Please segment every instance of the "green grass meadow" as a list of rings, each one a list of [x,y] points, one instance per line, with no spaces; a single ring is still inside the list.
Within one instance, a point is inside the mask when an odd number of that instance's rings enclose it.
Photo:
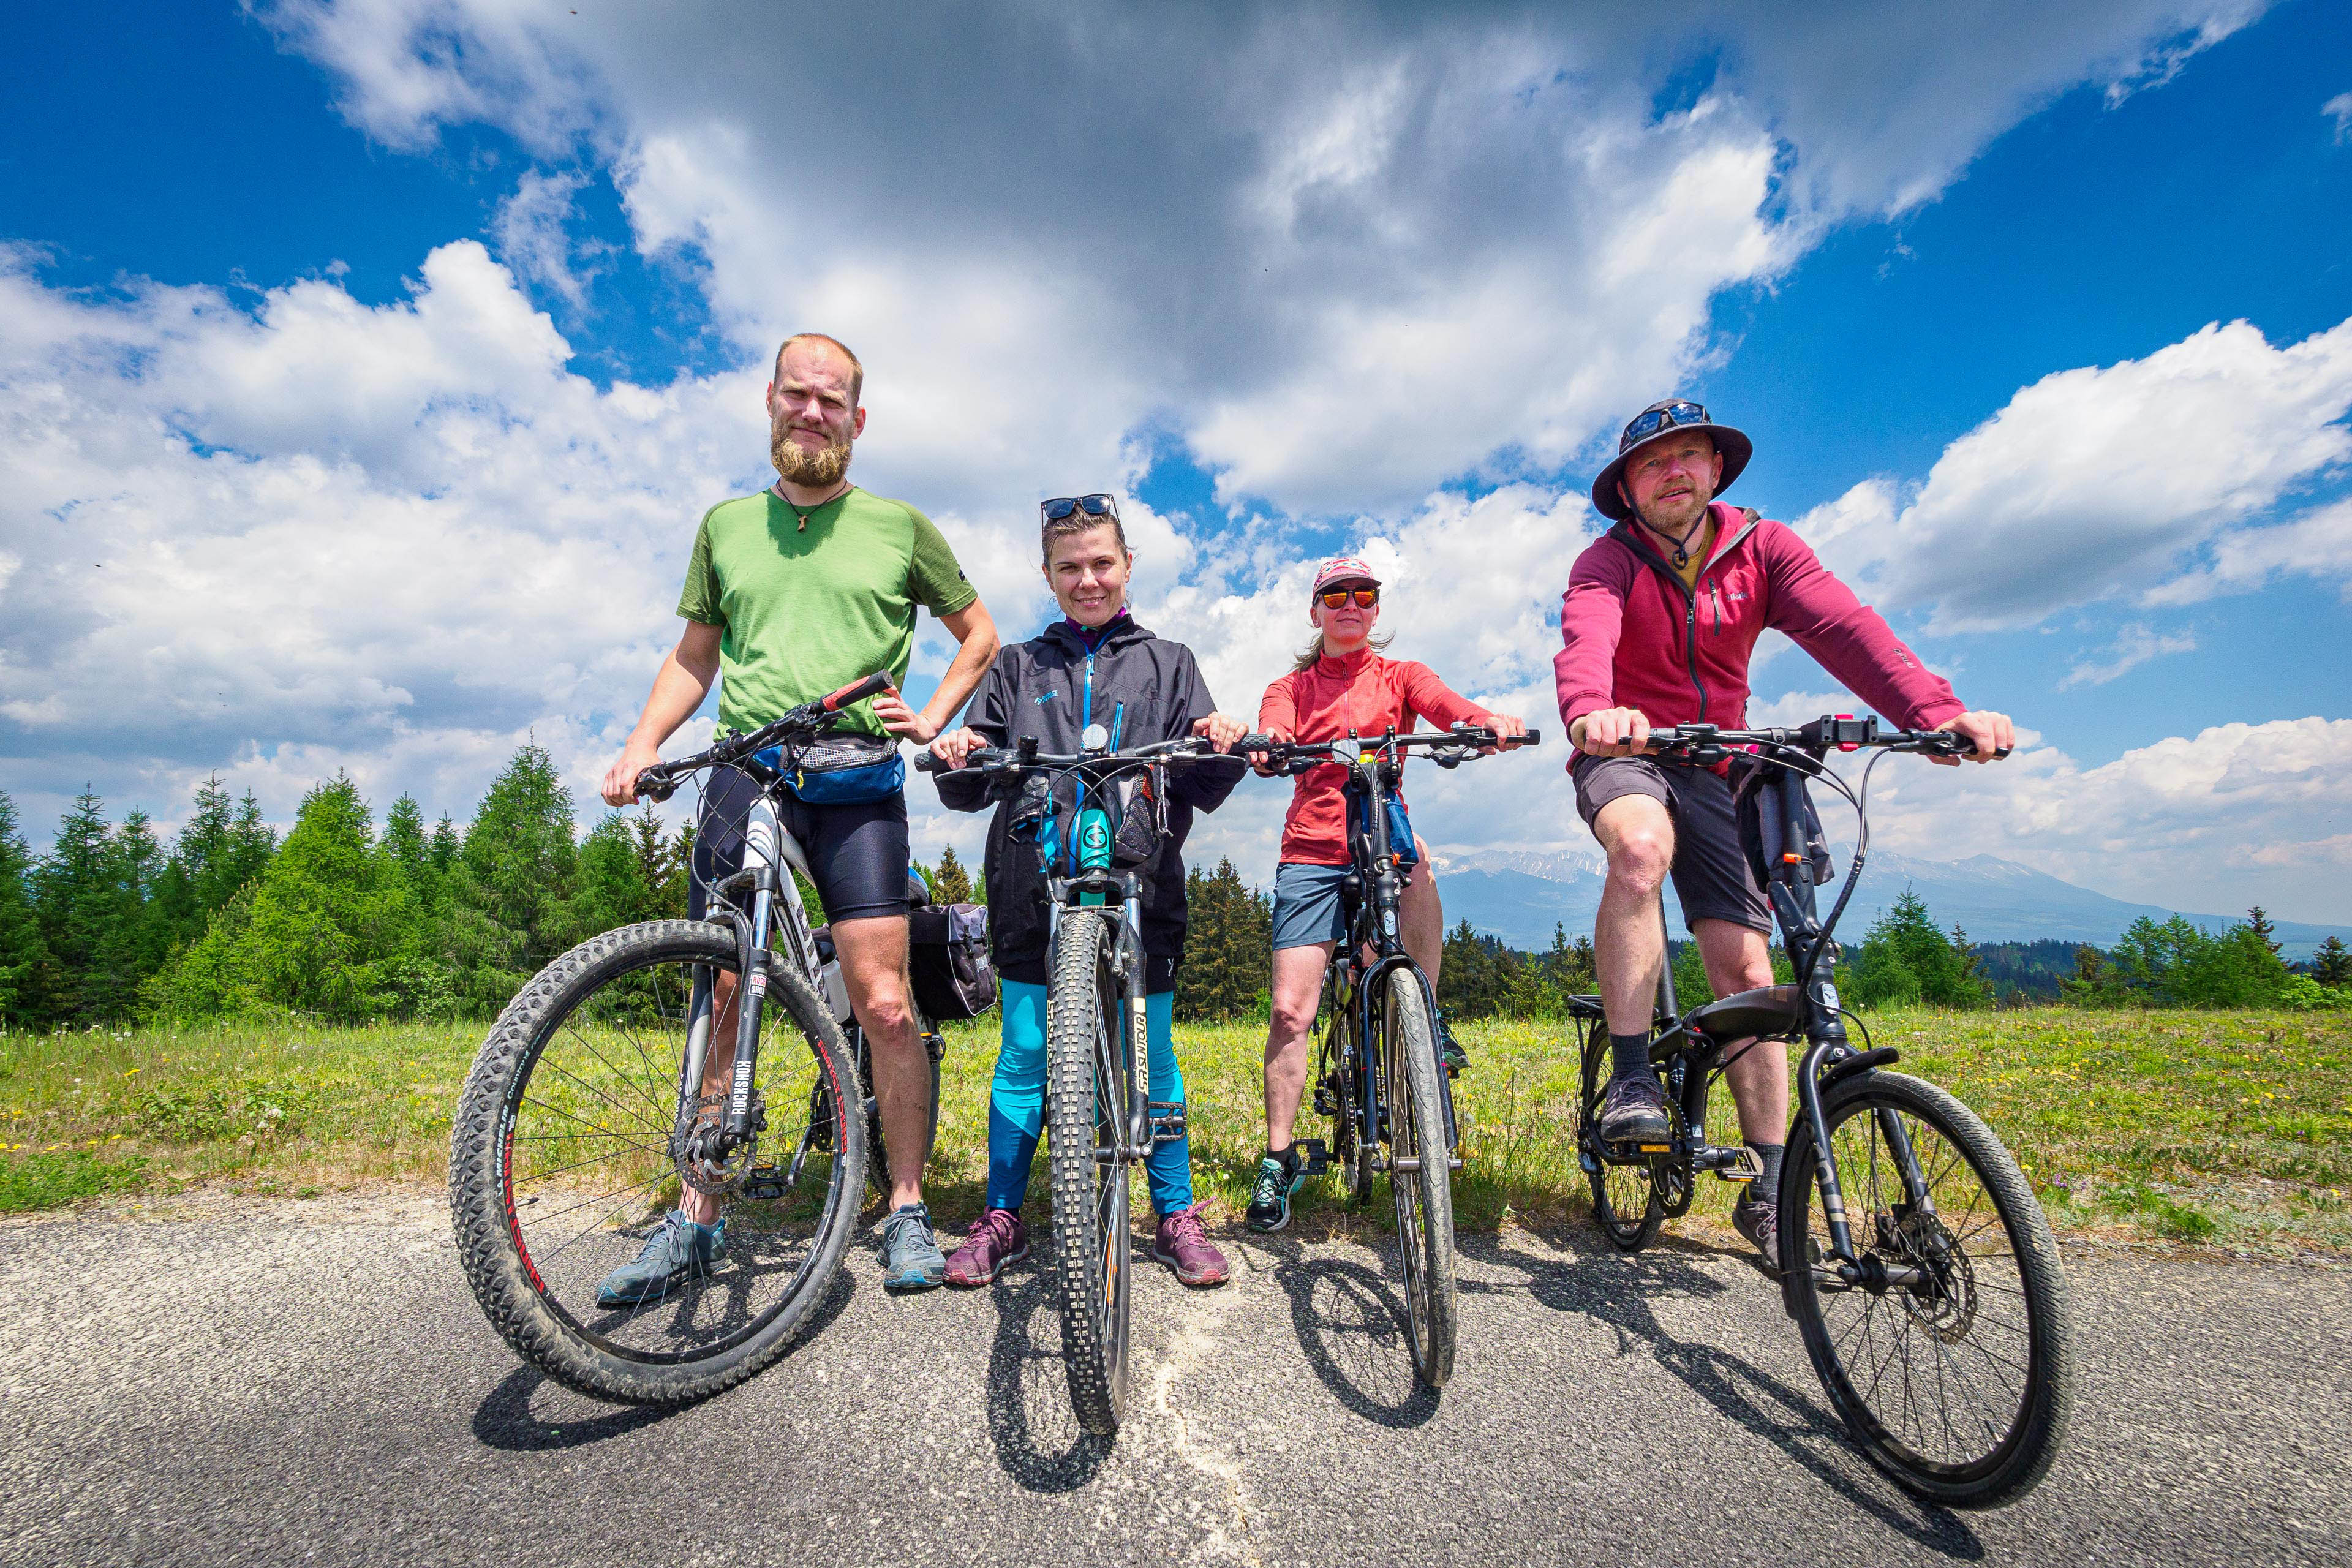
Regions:
[[[2045,1009],[1981,1013],[1890,1012],[1869,1016],[1875,1042],[1903,1051],[1903,1068],[1947,1087],[1980,1112],[2016,1152],[2060,1229],[2263,1251],[2352,1247],[2352,1017],[2320,1013],[2108,1013]],[[483,1031],[480,1026],[388,1026],[352,1028],[231,1024],[175,1029],[0,1036],[0,1213],[210,1188],[296,1200],[369,1184],[437,1185],[446,1169],[451,1110]],[[1586,1183],[1574,1160],[1575,1038],[1563,1025],[1498,1020],[1460,1027],[1474,1068],[1457,1088],[1470,1121],[1454,1195],[1463,1229],[1566,1224],[1586,1212]],[[1180,1026],[1177,1039],[1190,1094],[1196,1188],[1226,1218],[1237,1218],[1263,1139],[1258,1071],[1263,1026]],[[978,1213],[984,1174],[987,1100],[997,1028],[992,1016],[950,1029],[940,1136],[927,1182],[935,1212],[950,1226]],[[1302,1192],[1300,1215],[1310,1230],[1385,1228],[1386,1202],[1352,1212],[1328,1176]],[[1696,1214],[1721,1217],[1736,1189],[1703,1179]],[[1717,1089],[1710,1130],[1722,1138],[1733,1131],[1728,1096]],[[1043,1161],[1029,1209],[1043,1213]]]

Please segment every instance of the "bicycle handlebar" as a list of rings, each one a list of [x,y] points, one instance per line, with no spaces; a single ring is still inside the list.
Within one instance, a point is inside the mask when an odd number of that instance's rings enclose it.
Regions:
[[[1055,755],[1013,748],[978,747],[968,754],[962,769],[978,772],[1008,772],[1032,768],[1066,768],[1104,763],[1165,763],[1204,761],[1234,753],[1215,752],[1205,740],[1194,736],[1120,750]],[[915,763],[918,771],[933,773],[958,772],[928,748],[917,753]]]
[[[1447,730],[1348,738],[1318,742],[1278,742],[1259,733],[1243,737],[1233,749],[1237,752],[1253,752],[1265,755],[1269,771],[1293,775],[1326,764],[1354,766],[1367,754],[1421,746],[1452,754],[1433,756],[1442,766],[1454,766],[1472,756],[1540,744],[1540,731],[1529,730],[1519,735],[1502,735],[1490,727],[1458,724]]]
[[[634,785],[636,797],[667,801],[687,775],[705,768],[731,764],[767,748],[791,741],[812,739],[832,728],[846,707],[895,687],[889,672],[878,671],[815,700],[799,705],[758,730],[719,742],[706,751],[686,758],[656,763],[639,772]]]
[[[1852,752],[1867,748],[1910,752],[1927,755],[1965,756],[1974,754],[1974,744],[1955,731],[1881,729],[1876,719],[1840,715],[1825,715],[1802,726],[1733,731],[1702,723],[1652,729],[1645,749],[1655,755],[1680,754],[1695,761],[1719,762],[1735,748],[1805,751],[1820,756],[1831,750]],[[1998,748],[1994,759],[2008,758],[2013,748]]]

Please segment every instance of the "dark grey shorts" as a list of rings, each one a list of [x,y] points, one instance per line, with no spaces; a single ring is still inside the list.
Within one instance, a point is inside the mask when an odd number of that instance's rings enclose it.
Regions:
[[[1622,795],[1641,795],[1659,801],[1666,807],[1675,829],[1675,852],[1671,876],[1688,926],[1702,919],[1723,920],[1769,934],[1774,930],[1769,902],[1756,879],[1742,842],[1730,784],[1719,775],[1703,769],[1659,763],[1650,757],[1599,757],[1580,753],[1572,767],[1578,811],[1589,828],[1601,807]]]

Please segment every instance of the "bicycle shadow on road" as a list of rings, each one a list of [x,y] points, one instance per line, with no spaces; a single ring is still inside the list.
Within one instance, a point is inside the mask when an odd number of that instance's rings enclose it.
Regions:
[[[1735,1424],[1766,1440],[1843,1500],[1911,1540],[1958,1560],[1981,1561],[1987,1549],[1958,1514],[1916,1500],[1882,1479],[1851,1447],[1843,1424],[1815,1398],[1728,1350],[1677,1338],[1659,1321],[1654,1304],[1671,1300],[1712,1300],[1730,1297],[1731,1285],[1697,1266],[1696,1258],[1722,1257],[1720,1250],[1674,1237],[1664,1237],[1639,1254],[1623,1255],[1579,1238],[1576,1257],[1555,1263],[1507,1248],[1496,1237],[1462,1238],[1461,1250],[1477,1261],[1521,1272],[1532,1300],[1555,1310],[1590,1317],[1615,1332],[1621,1357],[1647,1352],[1655,1362]],[[1770,1309],[1780,1321],[1777,1298]]]
[[[992,1345],[986,1378],[986,1426],[1000,1468],[1025,1490],[1048,1494],[1067,1493],[1090,1482],[1112,1453],[1116,1440],[1087,1433],[1078,1426],[1070,1399],[1061,1344],[1059,1307],[1055,1278],[1050,1268],[1032,1268],[1019,1275],[1003,1274],[990,1290],[1000,1319]]]
[[[1399,1430],[1421,1426],[1437,1413],[1441,1397],[1418,1381],[1412,1360],[1405,1303],[1383,1270],[1360,1261],[1324,1254],[1310,1256],[1297,1240],[1252,1237],[1247,1246],[1274,1255],[1269,1275],[1286,1295],[1293,1330],[1312,1371],[1346,1408],[1375,1425]]]
[[[547,1452],[572,1449],[619,1437],[693,1408],[700,1400],[677,1405],[601,1405],[554,1383],[533,1366],[519,1365],[478,1405],[472,1422],[473,1436],[483,1446],[509,1452]],[[840,1270],[814,1311],[798,1330],[774,1368],[830,1326],[845,1310],[855,1293],[849,1269]],[[593,1416],[552,1419],[533,1414],[530,1404],[544,1385],[563,1405],[600,1409],[605,1413]]]

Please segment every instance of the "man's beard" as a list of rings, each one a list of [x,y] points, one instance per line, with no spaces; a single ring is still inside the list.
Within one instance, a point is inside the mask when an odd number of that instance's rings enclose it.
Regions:
[[[1637,519],[1652,531],[1668,539],[1682,539],[1702,521],[1712,495],[1702,487],[1696,487],[1688,494],[1672,499],[1662,506],[1656,503],[1635,508]]]
[[[772,427],[772,459],[782,481],[813,489],[827,489],[843,479],[850,462],[852,441],[846,435],[838,437],[824,447],[812,450],[792,441],[793,426],[779,422]]]

